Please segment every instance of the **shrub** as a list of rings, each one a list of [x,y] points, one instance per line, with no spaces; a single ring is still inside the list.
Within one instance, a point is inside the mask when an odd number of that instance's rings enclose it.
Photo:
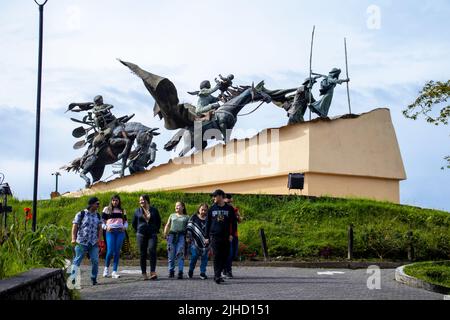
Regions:
[[[67,228],[54,225],[46,225],[41,228],[37,228],[36,232],[26,231],[18,227],[17,224],[12,224],[8,230],[5,240],[0,247],[0,279],[25,271],[31,268],[47,267],[52,268],[59,268],[64,266],[66,258],[70,258],[72,251],[71,246],[67,239],[69,231]]]
[[[362,235],[362,239],[366,245],[368,250],[372,251],[376,254],[378,258],[382,259],[389,257],[399,257],[403,256],[407,249],[407,244],[406,233],[401,231],[394,227],[387,225],[373,224],[368,226],[361,231]]]

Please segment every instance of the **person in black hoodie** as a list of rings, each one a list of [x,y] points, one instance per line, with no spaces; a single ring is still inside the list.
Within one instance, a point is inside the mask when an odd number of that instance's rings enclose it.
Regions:
[[[224,281],[220,274],[225,267],[225,266],[229,253],[230,245],[233,235],[236,231],[236,224],[235,220],[236,218],[233,207],[224,202],[225,192],[219,189],[210,195],[214,198],[214,203],[208,211],[207,228],[206,232],[207,236],[205,242],[207,244],[211,243],[211,247],[214,254],[214,281],[218,284]]]
[[[136,209],[133,217],[132,226],[136,233],[137,244],[140,252],[140,264],[142,273],[144,280],[148,280],[147,271],[147,266],[146,262],[149,255],[150,257],[150,280],[157,280],[156,268],[157,256],[156,250],[157,248],[157,239],[161,224],[161,219],[158,210],[150,205],[150,200],[148,195],[142,195],[139,200],[140,208]]]

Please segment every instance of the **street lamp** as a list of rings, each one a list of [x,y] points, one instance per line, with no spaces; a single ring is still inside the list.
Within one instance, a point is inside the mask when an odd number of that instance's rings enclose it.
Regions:
[[[42,55],[43,33],[43,13],[44,7],[48,0],[40,3],[36,0],[34,0],[39,7],[39,34],[38,69],[37,96],[36,113],[36,125],[35,148],[35,154],[34,177],[33,200],[33,208],[32,231],[34,232],[36,231],[37,205],[37,197],[38,179],[39,157],[39,149],[40,127],[41,94],[42,74]]]
[[[7,204],[8,196],[12,196],[12,193],[8,183],[3,183],[4,179],[4,175],[0,172],[0,196],[4,197],[3,198],[3,202],[0,205],[0,213],[5,216],[4,217],[4,224],[5,230],[7,227],[7,214],[11,212],[12,212],[12,207],[8,206]],[[0,224],[1,226],[1,221]]]
[[[56,180],[55,185],[55,192],[52,192],[52,198],[54,194],[55,197],[58,197],[59,196],[58,189],[58,179],[61,175],[61,173],[57,172],[53,173],[52,174],[53,177],[54,175]]]

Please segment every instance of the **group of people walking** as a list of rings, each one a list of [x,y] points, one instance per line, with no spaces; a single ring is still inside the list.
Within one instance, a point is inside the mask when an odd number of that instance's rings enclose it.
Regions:
[[[167,241],[168,267],[169,278],[174,278],[178,267],[177,279],[184,279],[184,264],[185,254],[190,253],[188,277],[193,278],[196,265],[200,258],[200,278],[204,280],[208,278],[206,272],[210,250],[214,256],[214,281],[219,284],[225,281],[224,276],[232,279],[232,263],[238,252],[238,241],[237,224],[241,222],[241,217],[238,209],[233,207],[232,195],[225,194],[223,190],[218,189],[211,194],[213,202],[211,205],[204,203],[199,205],[196,212],[191,216],[187,215],[186,204],[180,201],[175,204],[175,212],[169,216],[163,230],[164,236]],[[100,201],[96,196],[89,199],[87,208],[77,213],[73,221],[72,234],[72,242],[75,246],[75,257],[72,264],[72,275],[79,267],[86,252],[89,254],[91,262],[91,280],[93,285],[97,285],[99,247],[98,243],[103,232],[107,247],[103,277],[119,278],[118,268],[120,253],[128,223],[126,211],[122,207],[119,195],[114,195],[111,199],[110,204],[102,210],[102,216],[98,212]],[[139,207],[135,210],[131,224],[136,234],[137,245],[140,255],[140,266],[144,280],[154,280],[158,278],[156,271],[158,237],[161,227],[161,217],[158,210],[150,203],[149,195],[142,195],[139,199]],[[150,259],[150,277],[147,272],[147,259]],[[110,270],[111,259],[113,266],[111,275]]]

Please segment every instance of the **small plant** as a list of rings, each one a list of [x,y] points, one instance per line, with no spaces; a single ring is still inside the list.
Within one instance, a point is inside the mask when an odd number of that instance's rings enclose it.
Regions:
[[[65,259],[71,256],[72,249],[70,244],[67,240],[69,231],[67,228],[53,225],[48,225],[41,228],[37,228],[36,232],[21,229],[17,224],[12,224],[9,229],[7,238],[0,247],[0,279],[34,268],[44,267],[57,268],[63,267],[65,263]]]
[[[257,252],[252,250],[245,244],[241,242],[239,242],[238,249],[238,256],[240,261],[246,260],[246,259],[250,260],[254,259],[257,255]]]
[[[33,219],[32,218],[31,208],[27,207],[23,209],[25,214],[25,231],[27,228],[27,222]]]
[[[319,252],[320,257],[322,257],[328,259],[332,254],[332,249],[328,246],[321,248]]]
[[[406,238],[399,232],[388,226],[373,225],[366,228],[368,229],[362,231],[362,239],[369,249],[374,251],[378,257],[382,260],[392,253],[397,256],[400,252],[404,252],[406,247]]]

